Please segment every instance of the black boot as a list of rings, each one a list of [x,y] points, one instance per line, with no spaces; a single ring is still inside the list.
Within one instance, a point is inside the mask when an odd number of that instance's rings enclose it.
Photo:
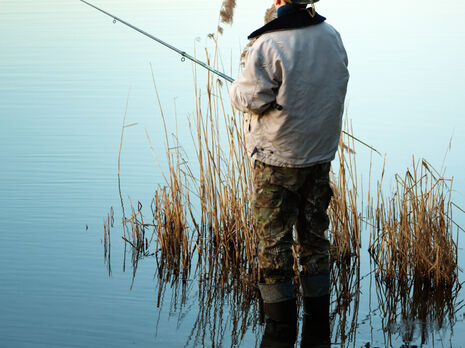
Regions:
[[[303,301],[304,303],[304,311],[302,332],[301,347],[304,348],[310,347],[317,348],[323,348],[330,347],[330,334],[329,311],[329,295],[325,295],[318,297],[304,297]]]
[[[264,303],[264,309],[266,322],[265,331],[259,348],[292,348],[295,344],[297,332],[297,312],[295,299],[277,303]]]

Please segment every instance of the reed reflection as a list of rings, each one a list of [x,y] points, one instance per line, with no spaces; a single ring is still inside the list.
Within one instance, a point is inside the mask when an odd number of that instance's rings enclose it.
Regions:
[[[156,191],[151,206],[152,218],[149,223],[145,222],[140,202],[135,209],[130,203],[130,217],[122,219],[124,244],[131,256],[132,275],[134,280],[139,262],[147,257],[153,257],[156,265],[157,293],[157,307],[169,306],[170,312],[178,315],[178,327],[193,308],[197,314],[185,345],[198,346],[211,345],[222,346],[231,341],[231,347],[239,347],[250,329],[256,336],[255,346],[268,347],[293,347],[296,343],[302,347],[325,347],[335,342],[342,347],[357,343],[357,331],[360,326],[359,315],[361,288],[375,289],[377,296],[377,308],[380,312],[385,346],[394,346],[399,339],[407,345],[413,344],[418,334],[423,345],[441,328],[454,326],[457,307],[461,308],[461,303],[456,303],[460,287],[455,276],[453,283],[414,275],[399,277],[389,276],[376,256],[380,238],[373,238],[374,242],[370,248],[372,260],[369,273],[362,278],[360,272],[360,235],[355,200],[349,204],[342,204],[343,196],[356,198],[351,192],[356,189],[355,184],[349,185],[342,167],[339,174],[339,183],[333,187],[336,199],[331,204],[333,224],[330,231],[332,267],[331,305],[314,304],[315,311],[303,314],[300,321],[297,317],[295,326],[284,328],[268,322],[264,327],[260,325],[260,301],[255,284],[256,270],[252,244],[248,244],[249,248],[238,249],[238,244],[245,242],[245,237],[236,234],[230,218],[221,222],[224,234],[210,214],[202,214],[199,224],[195,221],[190,200],[178,185],[161,187]],[[110,249],[110,229],[113,225],[113,210],[104,223],[104,255],[109,274],[111,274]],[[180,171],[172,170],[172,182],[180,182],[176,179]],[[241,222],[242,233],[250,232],[251,228]],[[361,282],[369,275],[371,280],[368,285]],[[165,300],[166,293],[171,293],[168,305]],[[298,277],[296,277],[296,294],[298,298]],[[448,250],[456,251],[452,242]],[[300,323],[300,340],[297,334]],[[389,233],[397,233],[392,228]],[[373,311],[370,305],[370,318]]]
[[[192,327],[185,346],[225,346],[225,339],[230,342],[231,347],[239,347],[247,331],[251,330],[257,333],[257,346],[260,329],[258,311],[257,291],[252,285],[247,292],[233,285],[230,289],[223,288],[219,279],[211,278],[202,280],[182,278],[166,268],[158,268],[163,272],[157,274],[157,297],[156,301],[158,309],[167,304],[171,313],[177,313],[178,327],[184,321],[188,313],[196,312],[196,317],[192,323]],[[166,288],[171,288],[169,304],[165,303]]]
[[[104,251],[104,262],[107,267],[108,274],[110,277],[112,273],[111,264],[111,230],[114,226],[114,213],[113,206],[112,208],[111,206],[110,211],[107,215],[106,219],[104,219],[104,235],[103,239]]]
[[[331,316],[332,320],[333,342],[339,342],[343,345],[347,342],[353,342],[356,338],[356,334],[360,301],[360,265],[353,259],[347,259],[343,261],[333,262],[332,271],[332,292],[334,300],[333,304],[334,308]]]
[[[156,225],[144,223],[140,212],[132,210],[132,221],[125,220],[130,231],[126,244],[131,248],[133,277],[139,261],[149,256],[155,261],[157,285],[156,304],[159,309],[168,306],[170,313],[176,313],[178,327],[185,323],[188,314],[196,313],[195,320],[189,319],[190,333],[185,343],[186,346],[226,346],[229,341],[232,348],[241,346],[246,333],[252,331],[256,338],[255,347],[330,347],[331,342],[345,348],[358,342],[357,331],[361,323],[359,316],[361,288],[367,286],[375,291],[377,301],[370,310],[369,317],[377,311],[380,315],[385,346],[394,346],[400,339],[405,345],[426,344],[434,338],[437,332],[443,328],[454,328],[456,312],[464,305],[456,300],[461,286],[456,283],[452,286],[435,286],[428,282],[417,280],[406,281],[394,280],[387,281],[375,275],[377,265],[372,264],[369,273],[362,278],[356,257],[343,260],[333,260],[331,272],[331,301],[327,301],[326,307],[319,303],[313,304],[314,311],[305,314],[300,308],[301,316],[296,318],[296,326],[283,328],[271,323],[260,324],[260,304],[258,292],[252,282],[245,284],[238,279],[230,278],[226,285],[223,278],[205,276],[210,273],[206,270],[201,280],[196,277],[197,273],[191,274],[191,267],[184,271],[179,264],[163,262],[159,246],[156,252],[150,252],[151,244],[150,230],[155,234]],[[202,264],[192,257],[192,269],[198,271]],[[143,235],[145,242],[135,246]],[[369,275],[370,281],[368,285],[364,281]]]
[[[409,346],[414,343],[424,345],[433,342],[437,332],[445,327],[452,332],[455,324],[456,308],[462,308],[462,302],[457,300],[459,291],[461,287],[460,284],[435,286],[428,282],[417,280],[408,281],[402,280],[396,280],[386,281],[376,278],[376,292],[384,330],[385,334],[384,339],[386,345],[392,346],[392,338],[400,338],[405,345]]]
[[[303,315],[302,326],[301,341],[300,348],[327,348],[331,347],[330,321],[327,313],[330,307],[318,309],[310,315],[305,314]]]

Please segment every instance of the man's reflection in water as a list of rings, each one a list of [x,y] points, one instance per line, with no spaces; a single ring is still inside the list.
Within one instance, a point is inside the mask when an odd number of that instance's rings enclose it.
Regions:
[[[271,304],[263,303],[264,307],[266,323],[265,330],[260,347],[262,348],[273,347],[282,348],[293,347],[296,341],[297,331],[297,313],[296,300],[295,298],[291,300]]]
[[[293,326],[285,324],[281,322],[275,322],[271,320],[267,320],[263,337],[259,348],[293,348],[295,344],[296,340],[297,332],[297,326]]]
[[[323,348],[330,347],[330,334],[329,311],[329,301],[330,303],[329,295],[324,295],[326,296],[304,298],[304,309],[301,340],[301,347],[308,347]]]
[[[301,337],[301,348],[307,347],[318,348],[330,348],[329,298],[329,295],[310,298],[304,298],[304,308]],[[280,312],[284,320],[277,321],[267,317],[265,329],[260,346],[262,348],[291,348],[295,346],[297,333],[297,315],[290,313],[283,307]]]

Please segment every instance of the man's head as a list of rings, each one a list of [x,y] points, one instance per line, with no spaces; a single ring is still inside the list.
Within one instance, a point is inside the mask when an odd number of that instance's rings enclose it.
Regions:
[[[291,1],[289,0],[274,0],[274,4],[276,9],[277,9],[289,3],[291,3]]]

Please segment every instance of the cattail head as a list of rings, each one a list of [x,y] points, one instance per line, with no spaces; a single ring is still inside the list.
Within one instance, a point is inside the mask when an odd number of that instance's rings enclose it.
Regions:
[[[277,12],[276,8],[273,3],[271,6],[271,7],[266,10],[264,18],[265,24],[277,18]]]
[[[228,24],[232,24],[233,20],[234,10],[236,6],[236,0],[223,0],[223,1],[220,12],[221,22]]]

